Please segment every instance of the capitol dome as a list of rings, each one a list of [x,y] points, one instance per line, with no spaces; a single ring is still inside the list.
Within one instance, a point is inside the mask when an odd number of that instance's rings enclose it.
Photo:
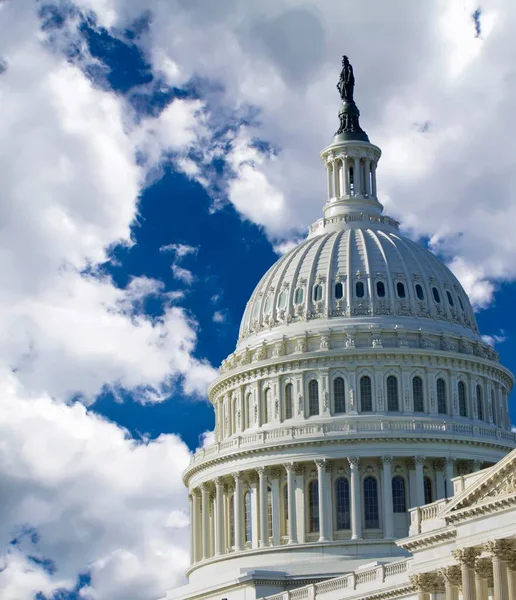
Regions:
[[[225,359],[208,393],[215,412],[214,442],[196,452],[183,476],[190,493],[192,533],[189,587],[175,597],[244,599],[243,590],[252,587],[254,598],[347,573],[364,564],[406,554],[394,541],[408,534],[410,508],[453,496],[452,478],[494,464],[516,445],[508,414],[508,397],[515,381],[494,350],[482,341],[468,297],[454,275],[427,249],[401,235],[396,221],[385,215],[377,194],[376,173],[381,153],[360,126],[358,109],[354,101],[352,68],[345,59],[339,87],[343,101],[339,129],[321,155],[326,170],[327,188],[322,217],[309,228],[308,237],[274,264],[257,285],[245,310],[235,351]]]

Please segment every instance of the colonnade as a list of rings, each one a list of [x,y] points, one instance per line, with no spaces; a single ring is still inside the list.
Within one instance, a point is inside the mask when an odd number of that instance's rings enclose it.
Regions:
[[[279,545],[369,539],[394,539],[408,533],[408,508],[425,504],[452,495],[452,480],[456,471],[469,472],[480,469],[483,465],[469,461],[457,462],[454,458],[428,459],[423,456],[403,457],[382,456],[370,458],[317,459],[313,461],[291,462],[241,471],[206,482],[190,491],[191,524],[191,564],[227,553]],[[395,530],[397,522],[402,524],[403,531]]]
[[[444,592],[446,600],[459,600],[459,592],[463,600],[511,600],[516,598],[516,539],[496,539],[479,546],[456,549],[452,554],[458,564],[432,572],[418,574],[412,577],[412,581],[418,592],[418,600],[431,600],[431,595]]]
[[[340,155],[342,156],[331,157],[326,161],[327,175],[328,195],[329,199],[336,198],[343,196],[360,196],[376,198],[377,193],[376,178],[376,160],[365,157]]]

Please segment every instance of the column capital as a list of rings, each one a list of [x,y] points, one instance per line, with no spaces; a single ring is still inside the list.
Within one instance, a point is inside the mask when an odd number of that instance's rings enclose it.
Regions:
[[[217,477],[214,479],[214,483],[216,487],[217,488],[223,488],[224,486],[224,479],[221,477]]]
[[[461,572],[459,567],[454,565],[449,567],[440,569],[439,572],[445,583],[455,586],[461,586],[462,582]]]
[[[281,472],[279,467],[272,467],[271,469],[270,467],[269,473],[270,477],[274,479],[278,479],[281,475]]]
[[[493,588],[493,574],[492,561],[489,559],[477,559],[475,566],[475,572],[479,577],[488,581],[488,586]]]
[[[234,472],[233,471],[232,476],[235,482],[238,480],[241,481],[243,476],[242,472]]]
[[[199,488],[195,488],[191,490],[191,493],[192,497],[199,499],[201,495],[201,492]]]
[[[247,473],[247,481],[252,484],[257,483],[258,479],[257,473],[253,471],[249,471],[251,472]]]
[[[470,548],[464,548],[452,551],[452,553],[455,559],[461,566],[463,565],[468,568],[474,569],[477,557],[481,554],[481,550],[478,548],[472,547]]]
[[[445,459],[445,463],[448,465],[455,465],[456,461],[456,459],[452,457],[446,457]]]
[[[503,560],[507,560],[507,557],[510,555],[514,548],[512,541],[505,539],[500,539],[496,540],[487,542],[483,545],[483,549],[494,557]]]
[[[314,461],[318,469],[320,468],[324,470],[326,472],[331,472],[332,462],[328,459],[317,459]]]
[[[283,466],[287,472],[289,472],[294,471],[295,467],[295,463],[291,462],[286,462],[288,463],[283,463]]]
[[[303,464],[299,463],[295,463],[294,470],[296,475],[304,475],[305,471],[305,468]]]
[[[358,468],[359,466],[360,461],[359,457],[348,457],[348,461],[350,465],[351,468]]]
[[[438,572],[430,572],[428,573],[422,573],[411,576],[410,580],[413,586],[420,592],[430,593],[443,592],[444,590],[444,580]]]
[[[426,458],[427,457],[421,456],[417,456],[414,458],[416,466],[419,465],[424,465]]]
[[[444,459],[437,459],[433,461],[433,466],[436,471],[442,471],[445,467],[445,463]]]
[[[257,471],[258,475],[260,478],[265,476],[268,474],[268,470],[267,467],[261,466],[256,468],[256,473]]]
[[[390,465],[388,466],[392,465],[393,459],[393,457],[391,456],[384,456],[379,458],[382,465],[383,466]]]

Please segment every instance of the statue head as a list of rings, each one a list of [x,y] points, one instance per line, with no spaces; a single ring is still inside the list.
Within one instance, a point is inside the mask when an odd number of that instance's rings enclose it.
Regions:
[[[347,66],[349,63],[348,57],[345,54],[342,59],[342,64],[343,66]]]

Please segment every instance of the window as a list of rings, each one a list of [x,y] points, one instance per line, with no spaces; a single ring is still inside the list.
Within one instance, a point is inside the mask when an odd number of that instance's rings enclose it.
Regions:
[[[232,494],[229,501],[229,545],[233,547],[236,543],[234,536],[234,497]]]
[[[446,383],[441,377],[437,381],[437,394],[438,414],[446,414],[447,412],[446,388]]]
[[[480,385],[476,385],[476,397],[477,407],[478,419],[480,420],[484,420],[483,399],[482,390]]]
[[[423,382],[420,376],[415,376],[412,381],[413,394],[414,410],[416,412],[424,412],[425,408],[424,407],[423,386]]]
[[[335,297],[338,301],[338,299],[342,299],[344,294],[343,293],[343,285],[341,282],[337,282],[335,285]]]
[[[321,284],[316,284],[313,289],[313,297],[314,301],[322,301],[323,289]]]
[[[396,286],[397,293],[399,298],[405,298],[406,296],[405,287],[403,283],[402,282],[398,282]]]
[[[387,405],[388,411],[399,411],[398,385],[397,378],[392,375],[387,378]]]
[[[315,380],[311,380],[308,385],[309,405],[309,416],[314,416],[319,414],[319,393],[318,382]]]
[[[291,419],[293,415],[293,383],[288,383],[285,388],[285,419]]]
[[[433,287],[432,290],[433,297],[436,303],[440,303],[440,295],[438,289],[435,287]]]
[[[378,495],[378,484],[376,478],[369,476],[364,479],[363,487],[364,489],[364,505],[365,529],[375,529],[379,528],[379,518]]]
[[[336,517],[336,529],[339,530],[350,529],[350,488],[348,480],[345,478],[338,478],[335,483],[335,495]]]
[[[383,282],[382,281],[378,281],[376,284],[376,289],[378,298],[379,297],[385,297],[385,286]]]
[[[453,298],[450,292],[450,291],[447,290],[446,293],[449,305],[452,307],[454,307],[454,303]]]
[[[258,301],[256,301],[253,307],[252,314],[252,318],[255,319],[257,318],[259,314],[259,310],[260,306]]]
[[[269,414],[269,406],[271,394],[271,392],[269,388],[268,387],[265,391],[264,395],[263,408],[263,422],[266,423],[268,422]]]
[[[365,290],[363,282],[359,281],[357,282],[356,283],[356,297],[359,298],[363,298],[365,294]]]
[[[372,391],[371,378],[368,376],[362,376],[360,380],[360,394],[361,412],[372,412],[373,409],[372,404]]]
[[[392,478],[392,493],[393,513],[405,513],[407,509],[406,505],[406,501],[405,480],[402,476],[396,476]]]
[[[294,299],[294,303],[297,305],[302,304],[304,299],[304,289],[300,287],[299,287],[295,290]]]
[[[272,507],[272,491],[270,487],[268,487],[267,494],[267,507],[268,529],[268,538],[272,538],[273,534],[273,530]]]
[[[462,310],[463,313],[464,311],[464,306],[462,300],[460,296],[457,296],[461,310]]]
[[[420,284],[416,284],[415,289],[417,298],[422,301],[424,300],[424,293],[423,288]]]
[[[248,393],[246,397],[245,412],[244,419],[245,417],[245,427],[246,429],[250,427],[253,422],[253,417],[252,410],[253,412],[252,399],[252,394]]]
[[[278,307],[281,309],[285,307],[286,306],[287,298],[287,290],[283,289],[279,295],[278,303]]]
[[[252,542],[252,512],[251,497],[251,493],[249,490],[245,493],[244,500],[244,510],[245,532],[245,542]]]
[[[459,412],[460,416],[467,417],[467,409],[466,390],[464,382],[459,381],[458,385],[459,407]]]
[[[313,480],[309,485],[308,493],[309,511],[309,533],[315,533],[319,532],[319,505],[318,482]]]
[[[272,296],[270,295],[268,295],[265,302],[264,311],[266,314],[270,312],[272,303]]]
[[[431,477],[424,477],[424,498],[425,504],[429,504],[433,502],[433,495],[432,482],[430,478]]]
[[[288,529],[288,521],[289,517],[288,512],[288,487],[286,484],[284,487],[283,502],[284,500],[284,535],[287,535]]]
[[[353,167],[350,167],[349,171],[349,175],[350,189],[351,194],[354,194],[355,189],[354,188],[354,171]]]
[[[346,412],[345,401],[345,385],[343,377],[338,377],[334,379],[334,407],[337,414]]]

